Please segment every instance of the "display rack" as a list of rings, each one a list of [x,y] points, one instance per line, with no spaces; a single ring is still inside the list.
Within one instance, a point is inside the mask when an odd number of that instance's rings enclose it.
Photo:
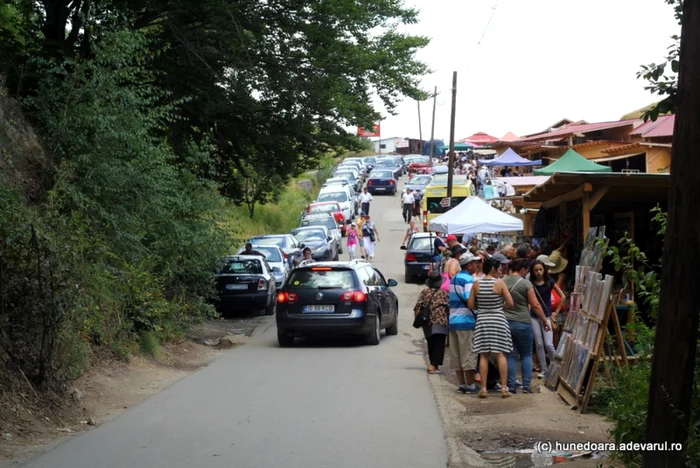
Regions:
[[[574,290],[571,295],[569,311],[555,355],[548,369],[545,385],[559,394],[565,401],[581,412],[585,412],[596,379],[598,363],[604,352],[604,346],[610,318],[615,322],[618,347],[622,346],[621,355],[625,355],[620,326],[612,298],[613,276],[599,273],[607,246],[608,239],[604,235],[606,227],[590,228],[581,257],[580,263],[576,268],[576,280]]]

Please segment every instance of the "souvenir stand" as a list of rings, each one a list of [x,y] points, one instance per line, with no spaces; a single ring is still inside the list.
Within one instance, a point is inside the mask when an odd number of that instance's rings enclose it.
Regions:
[[[612,318],[615,324],[615,332],[622,363],[626,364],[626,355],[622,338],[622,334],[614,307],[614,301],[611,297],[614,277],[610,275],[603,276],[600,272],[608,243],[604,227],[589,229],[579,265],[576,268],[575,285],[570,302],[570,308],[555,355],[555,359],[550,363],[545,385],[556,392],[575,409],[585,412],[596,379],[598,364],[604,352],[604,346],[608,328],[608,322]]]

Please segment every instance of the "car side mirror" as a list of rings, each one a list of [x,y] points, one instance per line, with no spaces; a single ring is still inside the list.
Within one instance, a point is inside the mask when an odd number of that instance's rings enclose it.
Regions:
[[[299,247],[303,249],[303,248],[307,246],[303,243],[301,243],[300,242]]]
[[[407,250],[407,247],[405,245],[401,245],[403,246],[400,246],[400,250]]]
[[[327,242],[328,240],[329,242],[333,240],[333,237],[332,236],[328,236],[327,238]]]
[[[398,286],[398,282],[397,281],[393,279],[389,279],[387,283],[387,284],[389,287],[393,287]]]

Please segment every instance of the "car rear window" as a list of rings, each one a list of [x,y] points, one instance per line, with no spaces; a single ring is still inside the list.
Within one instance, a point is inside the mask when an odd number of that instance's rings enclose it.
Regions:
[[[250,242],[255,245],[268,245],[277,246],[283,249],[285,245],[285,241],[284,237],[255,237],[250,239]]]
[[[409,245],[409,249],[413,250],[428,251],[432,251],[432,243],[435,238],[427,237],[414,237]]]
[[[333,205],[330,204],[326,205],[320,205],[312,206],[310,207],[308,212],[311,214],[318,213],[329,213],[337,211],[340,211],[337,205]]]
[[[429,184],[431,179],[430,176],[418,176],[420,177],[415,177],[410,180],[410,185],[425,185]]]
[[[239,259],[231,259],[227,260],[221,271],[221,274],[263,274],[262,266],[259,260],[255,259],[247,259],[243,260]]]
[[[373,171],[371,174],[371,178],[389,178],[389,179],[393,178],[393,172],[385,171]]]
[[[302,219],[301,224],[300,222],[301,227],[312,226],[325,226],[330,230],[337,229],[337,226],[335,222],[334,218],[330,217],[325,219],[307,219],[309,218]]]
[[[340,270],[336,269],[332,270],[316,271],[311,268],[294,269],[287,283],[289,288],[298,289],[308,289],[329,288],[348,289],[353,288],[355,284],[354,279],[354,275],[352,270]]]
[[[326,235],[323,229],[303,229],[298,231],[296,230],[292,231],[292,233],[296,238],[302,242],[315,242],[322,241],[326,239]]]
[[[267,261],[272,262],[282,262],[282,260],[278,250],[273,248],[269,248],[264,246],[254,246],[253,249],[259,251],[264,254]]]
[[[329,201],[344,202],[348,201],[348,196],[346,192],[327,192],[319,195],[318,201]]]

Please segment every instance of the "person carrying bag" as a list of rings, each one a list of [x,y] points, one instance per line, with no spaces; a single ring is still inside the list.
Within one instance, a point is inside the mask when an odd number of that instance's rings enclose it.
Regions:
[[[427,288],[422,290],[414,307],[414,327],[422,328],[428,345],[428,355],[430,363],[428,373],[437,374],[444,358],[446,338],[448,333],[449,307],[449,294],[440,288],[445,279],[437,272],[432,272],[426,282]]]

